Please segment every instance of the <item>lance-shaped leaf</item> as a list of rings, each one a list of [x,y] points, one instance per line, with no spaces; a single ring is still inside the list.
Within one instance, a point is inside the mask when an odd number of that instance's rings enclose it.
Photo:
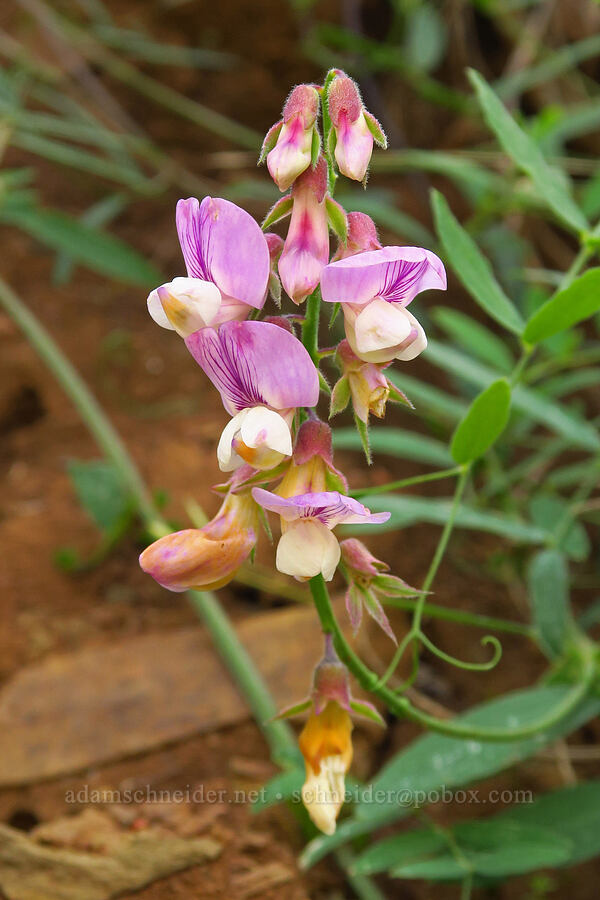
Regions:
[[[494,444],[506,427],[509,418],[511,393],[507,379],[498,379],[475,398],[465,417],[458,426],[453,436],[451,444],[451,453],[455,461],[461,464],[470,463],[482,456]]]
[[[453,215],[444,197],[434,189],[432,193],[432,204],[436,227],[449,262],[461,282],[477,303],[494,319],[513,333],[520,334],[524,326],[522,318],[497,281],[489,264],[473,240]]]
[[[492,89],[478,72],[470,68],[468,75],[474,88],[486,122],[497,138],[504,151],[511,157],[518,167],[527,173],[533,182],[540,197],[565,225],[576,232],[586,231],[589,227],[586,218],[573,199],[563,172],[548,164],[537,145],[518,125]]]
[[[558,293],[539,308],[530,318],[523,333],[523,339],[528,343],[533,344],[546,339],[579,323],[592,316],[600,310],[600,266],[587,271],[573,282],[569,287]]]

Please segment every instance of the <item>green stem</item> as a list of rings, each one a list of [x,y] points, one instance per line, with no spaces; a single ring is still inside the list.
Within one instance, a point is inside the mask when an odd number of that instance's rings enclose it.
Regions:
[[[583,671],[581,679],[556,707],[548,715],[529,725],[513,728],[479,727],[466,723],[436,718],[414,707],[406,697],[398,695],[387,687],[378,687],[378,676],[365,665],[348,644],[335,618],[326,585],[321,575],[310,580],[311,591],[324,633],[332,635],[335,648],[340,658],[348,667],[361,686],[381,700],[394,715],[415,721],[433,731],[457,738],[496,742],[506,742],[522,740],[547,730],[569,714],[587,694],[595,678],[595,662],[592,647],[582,646]]]
[[[468,465],[463,467],[455,488],[455,492],[450,514],[445,524],[433,558],[430,565],[422,586],[420,595],[417,601],[413,617],[413,630],[419,630],[422,618],[426,595],[432,585],[442,560],[450,538],[463,493],[469,476],[470,466]]]
[[[188,596],[193,607],[204,621],[221,656],[226,662],[228,670],[236,682],[245,698],[258,725],[261,729],[271,748],[273,760],[278,764],[287,765],[299,759],[297,744],[290,728],[284,721],[273,720],[278,711],[273,699],[263,679],[236,633],[228,617],[214,594],[210,592],[189,591]]]
[[[462,466],[454,467],[400,480],[381,485],[356,489],[350,491],[350,496],[357,498],[368,496],[372,496],[397,490],[414,485],[430,482],[447,478],[460,474],[463,470]]]
[[[319,287],[308,297],[306,303],[306,315],[302,327],[302,341],[316,367],[319,368],[319,355],[318,340],[321,296]]]
[[[450,609],[431,603],[426,603],[422,606],[424,615],[431,617],[484,629],[490,629],[523,636],[535,640],[535,630],[530,626],[520,623],[493,617],[464,612],[460,610]],[[418,601],[413,598],[392,597],[383,599],[385,605],[410,611],[414,610]]]

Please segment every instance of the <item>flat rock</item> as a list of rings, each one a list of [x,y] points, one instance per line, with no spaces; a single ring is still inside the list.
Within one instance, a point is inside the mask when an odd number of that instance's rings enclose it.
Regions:
[[[214,649],[209,635],[199,626],[158,634],[149,634],[67,654],[52,655],[19,671],[0,691],[0,787],[22,785],[80,771],[149,750],[243,720],[248,716],[247,707]],[[238,624],[239,636],[267,682],[279,706],[289,705],[307,694],[313,666],[321,655],[321,639],[314,609],[297,607],[254,616]]]

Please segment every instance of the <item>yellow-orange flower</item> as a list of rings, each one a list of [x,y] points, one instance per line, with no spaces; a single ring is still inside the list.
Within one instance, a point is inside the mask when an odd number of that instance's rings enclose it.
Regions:
[[[140,566],[160,584],[171,591],[183,591],[189,589],[218,589],[229,582],[250,553],[257,540],[257,506],[250,493],[228,494],[217,515],[201,529],[187,529],[162,537],[147,548],[140,556]]]
[[[320,714],[311,714],[299,738],[299,746],[305,760],[306,770],[306,778],[302,791],[302,799],[311,819],[320,830],[329,835],[335,832],[336,820],[344,801],[345,791],[345,776],[350,766],[353,753],[351,735],[353,725],[349,713],[334,701],[329,701]]]

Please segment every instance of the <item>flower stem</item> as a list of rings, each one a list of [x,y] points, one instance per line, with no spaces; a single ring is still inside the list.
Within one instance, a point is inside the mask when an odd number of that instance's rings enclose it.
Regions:
[[[489,629],[523,636],[535,640],[536,634],[534,629],[529,625],[493,617],[481,615],[443,607],[437,604],[425,603],[423,607],[423,612],[426,616],[484,629]],[[418,602],[415,598],[389,597],[383,599],[384,605],[411,611],[414,610]]]
[[[446,550],[454,525],[455,520],[460,506],[460,502],[469,476],[470,466],[463,467],[456,485],[454,497],[449,516],[445,524],[433,558],[425,577],[413,616],[413,630],[419,630],[422,618],[426,595],[432,585]]]
[[[348,667],[361,686],[384,702],[390,711],[398,717],[404,717],[421,724],[433,731],[458,738],[495,742],[505,742],[523,740],[536,734],[546,731],[570,713],[588,693],[596,675],[596,668],[593,647],[583,643],[581,650],[582,669],[581,678],[549,714],[528,725],[513,728],[491,727],[480,727],[463,722],[436,718],[414,707],[405,696],[400,696],[385,686],[378,687],[378,676],[363,663],[346,641],[333,612],[327,588],[322,576],[317,576],[309,582],[323,631],[333,636],[334,645],[339,657]]]
[[[372,496],[397,490],[414,485],[430,482],[447,478],[460,474],[463,470],[463,465],[454,467],[408,478],[381,485],[356,489],[350,491],[350,496],[357,498],[368,496]]]

